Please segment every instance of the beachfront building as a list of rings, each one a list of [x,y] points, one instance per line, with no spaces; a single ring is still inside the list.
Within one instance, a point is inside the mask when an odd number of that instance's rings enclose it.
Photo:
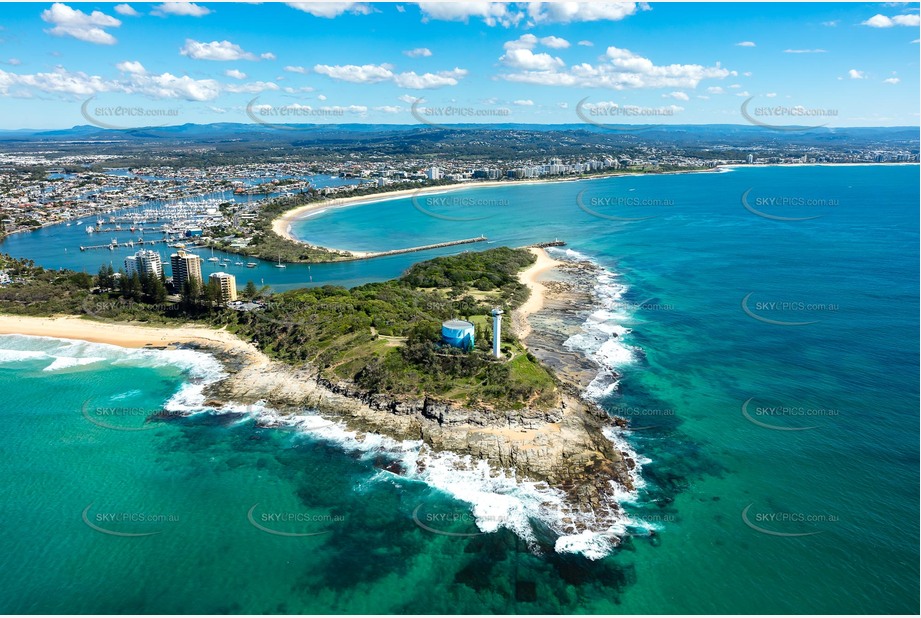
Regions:
[[[181,250],[170,256],[173,280],[173,284],[177,290],[182,290],[186,281],[195,280],[202,284],[201,259],[199,256]]]
[[[442,180],[442,171],[437,167],[430,167],[426,172],[426,177],[430,180]]]
[[[217,281],[220,286],[222,301],[225,302],[232,302],[237,300],[237,295],[236,280],[234,275],[224,272],[216,272],[209,275],[209,281]]]
[[[125,269],[127,276],[131,276],[136,272],[140,275],[142,274],[153,275],[158,278],[162,276],[162,262],[160,256],[157,252],[150,250],[142,250],[137,252],[132,256],[126,257],[124,261]]]

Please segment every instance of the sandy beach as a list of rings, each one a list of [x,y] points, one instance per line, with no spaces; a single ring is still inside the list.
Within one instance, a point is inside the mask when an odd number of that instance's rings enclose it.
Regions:
[[[285,212],[273,221],[272,228],[275,233],[282,237],[295,242],[303,242],[291,234],[291,224],[311,212],[333,208],[370,204],[406,197],[428,195],[470,189],[535,184],[548,181],[489,181],[485,182],[467,183],[452,185],[395,190],[379,194],[339,198],[304,205]],[[364,252],[341,249],[359,257],[369,254]],[[553,182],[572,182],[576,180],[558,180]]]
[[[546,250],[541,248],[530,248],[531,253],[537,257],[536,262],[527,269],[520,272],[518,276],[520,282],[528,287],[531,292],[528,300],[512,313],[512,325],[519,339],[524,339],[529,335],[532,329],[527,317],[543,308],[546,288],[540,281],[541,276],[548,271],[561,265],[561,262],[550,257]]]
[[[227,331],[196,326],[156,327],[130,323],[103,323],[71,316],[55,317],[39,317],[8,315],[0,315],[0,334],[16,334],[71,339],[130,348],[165,347],[191,343],[213,349],[244,354],[254,360],[265,358],[263,354],[253,346]]]

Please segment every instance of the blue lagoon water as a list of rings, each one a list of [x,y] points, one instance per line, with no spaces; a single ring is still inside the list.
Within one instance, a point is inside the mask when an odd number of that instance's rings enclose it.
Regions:
[[[527,492],[508,483],[465,477],[446,481],[435,465],[427,476],[400,476],[390,471],[416,448],[382,440],[359,443],[343,432],[306,421],[299,426],[261,427],[246,408],[145,420],[151,412],[197,410],[201,386],[221,371],[208,357],[189,352],[145,352],[19,336],[0,337],[0,385],[3,389],[3,528],[0,532],[0,610],[7,612],[710,613],[916,613],[919,553],[918,167],[914,166],[743,168],[721,173],[631,177],[454,192],[464,200],[401,199],[321,212],[296,225],[294,232],[310,242],[357,250],[384,250],[486,234],[496,247],[558,239],[608,269],[598,288],[606,300],[574,344],[620,373],[616,388],[599,393],[604,406],[642,428],[622,436],[643,458],[643,487],[625,507],[638,526],[623,546],[594,561],[582,553],[558,553],[536,510],[490,527],[490,507],[532,505]],[[473,246],[348,264],[264,270],[265,282],[281,288],[324,283],[351,284],[395,276],[415,261]],[[2,248],[47,266],[80,266],[47,240],[67,232],[49,228],[7,240]],[[107,535],[88,524],[118,532],[148,536]]]

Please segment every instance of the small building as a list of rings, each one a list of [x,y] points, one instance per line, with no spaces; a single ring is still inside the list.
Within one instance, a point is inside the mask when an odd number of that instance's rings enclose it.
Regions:
[[[475,328],[472,323],[464,320],[449,320],[442,323],[442,339],[444,343],[453,347],[464,349],[471,349],[474,345],[474,336]]]

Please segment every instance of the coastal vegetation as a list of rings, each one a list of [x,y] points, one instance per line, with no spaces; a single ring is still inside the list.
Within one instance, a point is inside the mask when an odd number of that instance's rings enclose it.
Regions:
[[[269,296],[261,309],[237,312],[221,305],[206,287],[194,294],[185,289],[179,301],[167,301],[161,282],[137,277],[117,277],[104,267],[96,276],[78,272],[46,270],[26,261],[0,256],[0,267],[9,273],[14,282],[0,287],[0,312],[39,316],[70,314],[105,320],[177,323],[193,320],[227,329],[254,343],[271,357],[295,366],[311,365],[330,382],[349,382],[366,393],[415,398],[428,397],[469,406],[479,405],[498,409],[543,408],[558,404],[559,394],[555,378],[506,329],[502,334],[502,360],[492,358],[490,312],[495,306],[510,310],[523,304],[530,290],[518,280],[517,273],[534,262],[534,256],[524,249],[496,248],[481,252],[468,252],[418,263],[397,279],[354,287],[325,286],[295,290]],[[475,345],[468,351],[441,344],[441,322],[460,317],[475,323]]]

